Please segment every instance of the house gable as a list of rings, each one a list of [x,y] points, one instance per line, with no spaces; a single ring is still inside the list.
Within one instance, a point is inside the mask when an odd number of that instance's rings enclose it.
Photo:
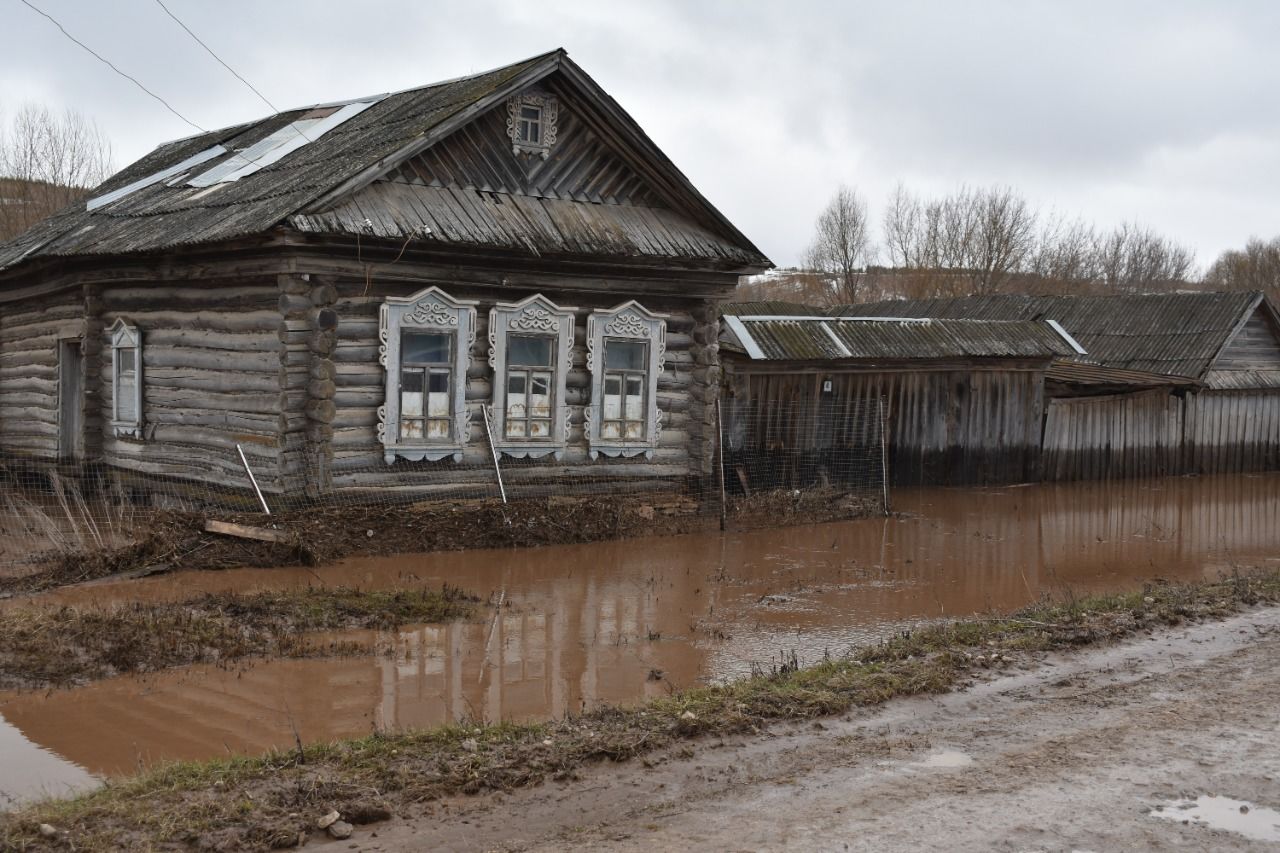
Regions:
[[[507,103],[518,103],[519,94],[485,113],[390,173],[382,180],[420,186],[441,187],[585,202],[663,208],[670,206],[611,144],[602,139],[586,122],[581,101],[554,84],[527,88],[524,92],[555,99],[555,141],[549,145],[546,157],[514,151],[509,122],[511,109]]]
[[[1205,378],[1207,387],[1221,389],[1244,388],[1280,388],[1280,325],[1274,311],[1264,302],[1260,302],[1224,346],[1212,364]]]

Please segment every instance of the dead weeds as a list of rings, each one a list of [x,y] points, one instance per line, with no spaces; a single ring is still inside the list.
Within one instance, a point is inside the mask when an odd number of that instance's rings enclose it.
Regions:
[[[0,611],[0,688],[38,688],[66,686],[126,673],[147,672],[172,667],[253,657],[300,657],[371,652],[367,646],[339,640],[316,642],[312,632],[354,629],[392,629],[400,625],[446,622],[472,615],[477,599],[449,586],[437,590],[366,591],[344,588],[321,588],[249,594],[226,593],[208,594],[182,602],[131,603],[102,607],[15,607]]]
[[[1220,618],[1250,605],[1280,603],[1280,570],[1185,586],[1154,584],[1136,594],[1098,597],[1057,604],[1046,601],[1008,616],[964,620],[906,633],[846,657],[803,668],[787,666],[739,682],[685,691],[631,709],[606,708],[578,717],[537,725],[454,725],[421,732],[378,734],[359,740],[317,745],[259,757],[172,765],[69,799],[43,802],[0,817],[0,845],[19,850],[45,845],[72,845],[78,849],[113,849],[123,846],[183,845],[203,849],[255,849],[302,844],[315,830],[315,819],[333,808],[344,814],[380,815],[408,811],[422,802],[452,794],[507,790],[553,778],[569,778],[590,761],[622,761],[699,736],[754,732],[776,721],[812,719],[905,696],[946,692],[984,668],[1039,652],[1105,642],[1139,631],[1192,619]]]

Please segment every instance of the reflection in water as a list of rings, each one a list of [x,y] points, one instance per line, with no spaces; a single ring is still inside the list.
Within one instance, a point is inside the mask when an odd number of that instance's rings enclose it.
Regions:
[[[126,773],[155,760],[249,753],[292,744],[295,730],[308,742],[469,718],[528,720],[576,712],[599,702],[628,703],[696,683],[744,674],[794,649],[804,662],[862,644],[928,619],[1017,607],[1046,592],[1087,592],[1130,587],[1153,577],[1195,579],[1267,561],[1275,551],[1280,513],[1280,476],[1263,475],[1121,483],[1082,483],[991,489],[904,490],[895,495],[897,517],[726,535],[698,535],[512,551],[481,551],[351,560],[319,569],[244,570],[183,574],[59,591],[44,600],[77,604],[115,599],[184,598],[199,590],[276,588],[324,583],[373,587],[438,586],[445,581],[506,603],[475,622],[415,628],[384,639],[395,651],[383,657],[261,662],[222,668],[207,666],[105,681],[74,690],[0,694],[0,716],[25,739],[25,755],[40,746],[64,758],[62,773],[47,760],[15,774],[0,766],[0,790],[28,792],[43,785],[83,783],[85,770],[102,776]]]

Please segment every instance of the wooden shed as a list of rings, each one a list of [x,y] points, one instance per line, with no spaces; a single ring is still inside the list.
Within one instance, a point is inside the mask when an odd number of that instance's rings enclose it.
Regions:
[[[1085,350],[1057,360],[1045,375],[1042,472],[1046,479],[1087,479],[1175,474],[1274,470],[1280,467],[1280,316],[1263,294],[1255,292],[1188,293],[1121,296],[992,296],[929,300],[901,300],[841,307],[834,312],[844,316],[887,316],[986,321],[1055,321]]]
[[[162,145],[75,204],[0,249],[0,453],[27,459],[101,463],[118,470],[234,485],[244,483],[236,445],[243,447],[267,491],[316,494],[362,487],[444,488],[492,477],[484,413],[489,412],[498,455],[528,461],[510,474],[511,486],[605,478],[634,483],[679,483],[711,473],[719,376],[716,302],[731,293],[738,276],[770,267],[762,253],[704,198],[626,112],[559,49],[497,70],[408,91],[311,106]]]
[[[721,348],[725,369],[726,452],[749,466],[754,454],[788,451],[802,456],[842,448],[857,448],[881,418],[887,441],[889,476],[894,484],[1016,482],[1038,478],[1044,377],[1054,359],[1074,352],[1069,337],[1048,323],[826,316],[809,307],[775,303],[733,303],[723,306]]]

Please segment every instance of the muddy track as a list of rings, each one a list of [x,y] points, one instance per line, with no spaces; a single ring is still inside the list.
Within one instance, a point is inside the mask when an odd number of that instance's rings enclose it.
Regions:
[[[359,846],[367,850],[793,850],[1274,850],[1276,844],[1251,840],[1230,831],[1148,817],[1153,806],[1185,796],[1216,794],[1276,808],[1280,800],[1280,608],[1269,607],[1217,622],[1184,627],[1101,649],[1051,657],[1042,664],[938,698],[896,701],[874,713],[775,731],[771,737],[719,741],[624,766],[594,767],[573,780],[507,795],[455,799],[433,806],[422,818],[386,825]]]

